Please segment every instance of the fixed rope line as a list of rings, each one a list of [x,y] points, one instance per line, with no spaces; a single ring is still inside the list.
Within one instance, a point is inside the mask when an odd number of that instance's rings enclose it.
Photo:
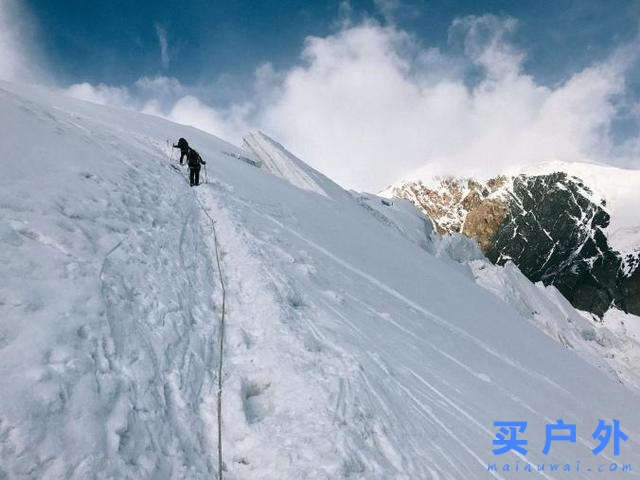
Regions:
[[[222,309],[219,327],[220,327],[219,344],[219,351],[217,379],[217,410],[218,432],[218,480],[223,480],[223,462],[222,439],[222,379],[224,344],[224,337],[226,306],[226,289],[223,272],[222,264],[220,259],[219,244],[217,233],[215,226],[215,221],[201,202],[194,190],[191,191],[200,208],[205,214],[210,222],[214,240],[214,248],[219,281],[222,293]],[[186,183],[188,183],[187,178],[182,175]],[[177,169],[175,173],[180,173]]]
[[[220,257],[219,247],[219,243],[215,226],[215,221],[209,213],[204,207],[194,192],[196,200],[207,217],[209,218],[214,239],[214,248],[219,281],[222,293],[222,310],[220,323],[218,377],[217,406],[218,428],[218,480],[222,480],[223,476],[222,471],[223,466],[222,445],[222,381],[224,336],[226,305],[226,289]]]

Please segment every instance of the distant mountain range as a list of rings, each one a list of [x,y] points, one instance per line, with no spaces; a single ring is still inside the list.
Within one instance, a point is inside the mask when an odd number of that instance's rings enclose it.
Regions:
[[[575,307],[601,316],[613,306],[636,315],[640,314],[640,217],[637,210],[640,206],[640,171],[583,163],[550,162],[534,167],[511,171],[487,180],[419,175],[398,182],[384,191],[383,195],[408,199],[432,220],[440,233],[461,233],[475,239],[490,260],[498,265],[511,261],[532,281],[555,285]]]

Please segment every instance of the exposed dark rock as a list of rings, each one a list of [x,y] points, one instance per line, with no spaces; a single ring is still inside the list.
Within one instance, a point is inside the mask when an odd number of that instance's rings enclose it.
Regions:
[[[552,174],[532,176],[521,175],[513,178],[510,188],[500,190],[510,180],[506,177],[496,177],[482,184],[472,180],[444,179],[438,188],[429,188],[420,183],[409,184],[394,190],[395,194],[409,199],[434,220],[440,232],[459,232],[475,238],[491,261],[498,264],[513,261],[530,280],[554,285],[575,307],[601,316],[613,305],[640,316],[640,255],[625,259],[609,245],[603,230],[609,225],[610,215],[604,210],[607,202],[593,203],[589,189],[581,180],[561,172]]]
[[[621,278],[619,284],[620,282],[622,293],[622,308],[631,313],[635,313],[640,312],[640,268],[636,268],[633,274],[629,277]]]
[[[527,177],[519,176],[514,179],[513,196],[508,200],[509,212],[504,223],[496,232],[486,253],[490,260],[499,264],[511,259],[530,280],[555,285],[575,307],[602,316],[613,303],[623,308],[625,296],[618,278],[622,261],[621,256],[610,247],[602,230],[609,224],[609,214],[582,193],[590,193],[582,183],[560,172],[553,174]]]

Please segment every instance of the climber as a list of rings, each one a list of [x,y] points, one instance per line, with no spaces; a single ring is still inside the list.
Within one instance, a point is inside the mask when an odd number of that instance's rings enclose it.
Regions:
[[[173,145],[173,148],[179,148],[181,153],[180,158],[179,162],[181,166],[183,163],[183,159],[187,157],[188,157],[189,147],[188,142],[183,137],[179,138],[178,143]]]
[[[206,163],[201,157],[198,152],[191,148],[188,148],[187,159],[187,164],[189,168],[190,172],[190,185],[195,186],[199,185],[199,179],[200,165],[206,165]]]

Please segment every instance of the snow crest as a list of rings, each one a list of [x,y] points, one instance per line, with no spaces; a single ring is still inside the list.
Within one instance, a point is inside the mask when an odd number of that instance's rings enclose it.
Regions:
[[[257,160],[261,168],[269,172],[290,182],[297,187],[327,196],[327,192],[321,186],[322,181],[318,174],[278,143],[261,132],[253,132],[243,138],[243,148]]]

